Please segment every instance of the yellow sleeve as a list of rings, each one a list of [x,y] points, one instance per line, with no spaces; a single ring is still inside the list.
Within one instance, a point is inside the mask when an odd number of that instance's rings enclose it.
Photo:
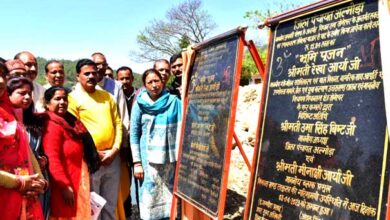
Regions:
[[[44,179],[44,177],[43,176],[38,162],[30,147],[29,148],[29,152],[32,163],[34,174],[38,173],[40,178]]]
[[[16,175],[0,170],[0,186],[5,188],[12,189],[17,188],[18,186],[18,181],[16,179]]]
[[[73,91],[72,93],[68,95],[68,107],[67,111],[78,118],[79,120],[79,117],[77,109],[77,103],[75,99],[73,97]]]
[[[110,95],[111,99],[110,100],[111,110],[113,121],[113,126],[115,129],[115,134],[114,143],[112,147],[114,147],[118,149],[120,149],[120,147],[122,139],[122,122],[118,112],[118,108],[115,102],[111,96]]]

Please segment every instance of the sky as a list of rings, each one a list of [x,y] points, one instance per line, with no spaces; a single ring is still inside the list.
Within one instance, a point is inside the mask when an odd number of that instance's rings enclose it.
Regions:
[[[65,59],[76,60],[82,58],[87,58],[94,52],[100,51],[105,55],[110,66],[115,69],[123,65],[130,66],[136,73],[141,73],[146,69],[151,67],[151,63],[142,63],[136,62],[130,53],[138,49],[136,38],[137,34],[150,24],[153,19],[165,19],[166,11],[185,0],[149,0],[143,1],[125,0],[19,0],[2,0],[0,10],[0,18],[3,22],[0,37],[0,57],[7,59],[11,58],[18,52],[27,50],[38,56],[48,59]],[[255,10],[267,10],[277,6],[278,0],[271,1],[259,0],[203,0],[203,9],[207,11],[218,26],[208,37],[212,37],[240,26],[253,26],[253,22],[248,19],[244,18],[245,12]],[[259,38],[261,30],[249,29],[246,35],[247,40]],[[310,0],[297,0],[305,4],[314,2]]]

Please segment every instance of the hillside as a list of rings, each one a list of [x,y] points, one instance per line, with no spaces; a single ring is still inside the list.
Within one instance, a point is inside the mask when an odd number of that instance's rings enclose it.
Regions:
[[[76,76],[76,66],[77,60],[72,60],[60,59],[59,61],[63,63],[64,64],[65,80],[65,87],[71,88],[77,81]],[[46,83],[45,74],[45,65],[50,59],[43,58],[41,57],[37,57],[38,69],[38,76],[36,80],[42,85]],[[138,88],[142,85],[141,75],[137,73],[134,73],[134,77],[135,79],[133,85]],[[115,68],[114,71],[116,71]]]

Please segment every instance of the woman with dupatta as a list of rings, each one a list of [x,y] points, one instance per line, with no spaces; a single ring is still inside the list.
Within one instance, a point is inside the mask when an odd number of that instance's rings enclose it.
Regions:
[[[2,63],[0,63],[0,152],[0,199],[1,203],[0,208],[1,218],[6,220],[23,219],[21,220],[30,219],[39,220],[44,219],[41,207],[38,198],[39,194],[42,194],[47,187],[47,182],[44,180],[39,168],[39,165],[30,149],[26,133],[22,124],[16,120],[13,111],[13,106],[10,101],[8,93],[6,90],[6,77],[7,71]],[[31,85],[30,90],[32,89],[31,81],[27,88]]]
[[[51,191],[50,208],[50,220],[71,219],[90,219],[91,215],[89,177],[88,167],[84,157],[83,135],[87,134],[87,131],[83,124],[67,111],[68,103],[68,92],[64,87],[54,86],[45,91],[44,97],[45,107],[50,118],[45,125],[45,130],[43,136],[43,146],[45,153],[48,157],[49,161],[49,174],[52,187]]]
[[[153,69],[149,69],[144,72],[142,78],[145,89],[138,94],[136,101],[133,105],[132,111],[130,135],[131,148],[134,162],[134,177],[140,181],[139,196],[140,218],[146,220],[169,219],[172,202],[172,196],[177,153],[177,142],[178,127],[181,120],[181,101],[175,96],[168,93],[164,87],[160,73]]]

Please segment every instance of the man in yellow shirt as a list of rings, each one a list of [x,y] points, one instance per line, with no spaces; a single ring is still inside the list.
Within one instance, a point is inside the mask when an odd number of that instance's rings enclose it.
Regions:
[[[99,218],[103,220],[110,219],[115,219],[115,209],[117,205],[118,191],[120,176],[120,160],[118,155],[122,136],[122,124],[115,101],[110,94],[105,91],[96,89],[97,79],[96,81],[97,69],[97,65],[91,60],[87,59],[83,59],[78,61],[76,68],[78,84],[76,84],[74,91],[69,94],[69,102],[68,111],[81,120],[90,133],[94,141],[99,154],[102,166],[99,170],[92,175],[92,189],[108,201],[102,211]]]

